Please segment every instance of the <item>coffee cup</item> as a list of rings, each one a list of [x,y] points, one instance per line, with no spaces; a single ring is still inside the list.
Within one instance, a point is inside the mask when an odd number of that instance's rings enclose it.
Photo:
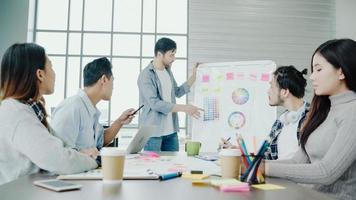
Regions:
[[[113,147],[103,147],[101,151],[102,166],[103,180],[103,181],[108,182],[121,182],[123,179],[125,156],[126,152],[117,148]]]
[[[222,149],[219,154],[220,159],[220,163],[221,167],[222,178],[233,178],[238,179],[240,174],[241,160],[241,151],[237,149]]]
[[[199,151],[201,147],[201,143],[196,141],[187,141],[185,144],[185,151],[186,151],[188,156],[192,156],[199,155]]]

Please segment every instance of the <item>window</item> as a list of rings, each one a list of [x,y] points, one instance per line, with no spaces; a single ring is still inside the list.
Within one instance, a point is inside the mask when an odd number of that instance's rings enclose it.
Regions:
[[[187,79],[187,43],[188,37],[187,26],[188,0],[66,0],[36,0],[34,34],[33,41],[45,47],[48,55],[52,61],[56,75],[55,94],[46,97],[48,111],[53,110],[63,99],[73,95],[83,86],[82,71],[86,64],[96,58],[106,56],[112,61],[115,80],[113,95],[110,102],[100,102],[97,106],[102,113],[100,121],[105,125],[114,120],[125,110],[129,108],[135,108],[139,106],[138,97],[137,78],[141,70],[146,67],[153,57],[155,41],[162,37],[168,37],[176,41],[178,46],[177,59],[172,68],[179,85]],[[186,116],[183,112],[179,116],[181,133],[186,134]],[[138,116],[126,128],[135,132],[138,126]],[[178,99],[178,103],[187,103],[186,96]]]

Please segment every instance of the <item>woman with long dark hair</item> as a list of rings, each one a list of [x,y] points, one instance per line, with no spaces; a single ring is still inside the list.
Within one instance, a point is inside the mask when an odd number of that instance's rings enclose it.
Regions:
[[[300,142],[301,148],[291,160],[277,161],[266,161],[266,172],[267,176],[286,178],[299,183],[312,184],[315,189],[338,199],[356,199],[356,42],[350,39],[334,39],[326,42],[319,46],[313,54],[311,67],[312,73],[310,77],[315,94],[313,99],[312,104],[302,131]]]
[[[38,45],[30,43],[15,44],[8,48],[2,59],[0,73],[0,180],[0,184],[6,183],[25,175],[38,172],[40,168],[46,170],[59,174],[76,173],[92,169],[97,167],[96,161],[89,156],[69,148],[65,148],[63,142],[51,134],[49,126],[46,119],[47,117],[43,102],[43,95],[52,94],[54,90],[55,74],[52,68],[52,65],[45,52],[44,48]]]

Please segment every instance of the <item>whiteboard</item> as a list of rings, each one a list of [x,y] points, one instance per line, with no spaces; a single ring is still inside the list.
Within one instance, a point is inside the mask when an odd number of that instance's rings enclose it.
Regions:
[[[268,96],[269,82],[272,77],[272,73],[276,68],[276,64],[272,61],[250,61],[236,62],[214,63],[205,63],[199,66],[197,73],[197,79],[194,86],[194,97],[193,104],[205,110],[199,119],[192,119],[192,139],[202,142],[201,152],[216,152],[221,137],[227,138],[231,137],[231,142],[236,144],[236,133],[241,134],[245,141],[249,152],[256,152],[262,142],[268,135],[272,125],[276,118],[277,111],[276,107],[273,107],[268,104]]]

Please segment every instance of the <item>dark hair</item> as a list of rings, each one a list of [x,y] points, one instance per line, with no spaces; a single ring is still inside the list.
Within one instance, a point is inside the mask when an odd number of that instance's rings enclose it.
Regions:
[[[294,66],[290,65],[292,66],[282,66],[278,67],[274,73],[273,73],[275,77],[277,83],[281,89],[288,89],[291,93],[293,95],[298,98],[300,98],[304,97],[305,92],[305,88],[307,84],[307,83],[306,79],[302,76],[307,74],[307,69],[302,70],[301,72],[297,70]]]
[[[35,102],[37,102],[36,104],[43,114],[43,118],[40,120],[43,125],[48,128],[47,115],[43,102],[38,102],[39,93],[38,79],[36,74],[38,69],[45,70],[46,56],[45,49],[37,44],[31,43],[24,43],[20,44],[16,43],[8,48],[3,56],[1,64],[0,77],[0,100],[2,100],[10,97],[20,101],[26,104],[32,104]]]
[[[46,54],[44,48],[36,44],[32,43],[23,43],[21,44],[14,44],[8,48],[3,56],[1,64],[1,68],[0,89],[0,99],[4,99],[10,97],[18,100],[25,101],[32,99],[37,99],[39,94],[38,80],[36,74],[37,70],[40,69],[44,70],[46,61]]]
[[[318,53],[323,57],[336,69],[341,69],[345,77],[346,86],[352,91],[356,92],[356,52],[356,41],[349,39],[333,39],[335,40],[330,40],[320,45],[315,51],[312,57],[311,64],[311,70],[313,70],[313,59],[315,54]],[[330,110],[331,103],[329,97],[326,95],[314,95],[311,106],[311,110],[309,112],[303,128],[302,129],[301,141],[300,142],[303,149],[305,152],[305,146],[309,137],[312,133],[320,124],[324,122]]]
[[[176,42],[168,38],[162,37],[164,38],[161,38],[157,41],[155,45],[154,52],[155,56],[157,56],[158,52],[162,52],[160,53],[164,54],[168,51],[172,50],[176,50],[177,48]]]
[[[84,69],[83,76],[84,82],[84,86],[86,87],[94,85],[104,74],[107,78],[110,78],[112,75],[112,66],[110,62],[106,57],[102,57],[94,60],[86,65]]]

